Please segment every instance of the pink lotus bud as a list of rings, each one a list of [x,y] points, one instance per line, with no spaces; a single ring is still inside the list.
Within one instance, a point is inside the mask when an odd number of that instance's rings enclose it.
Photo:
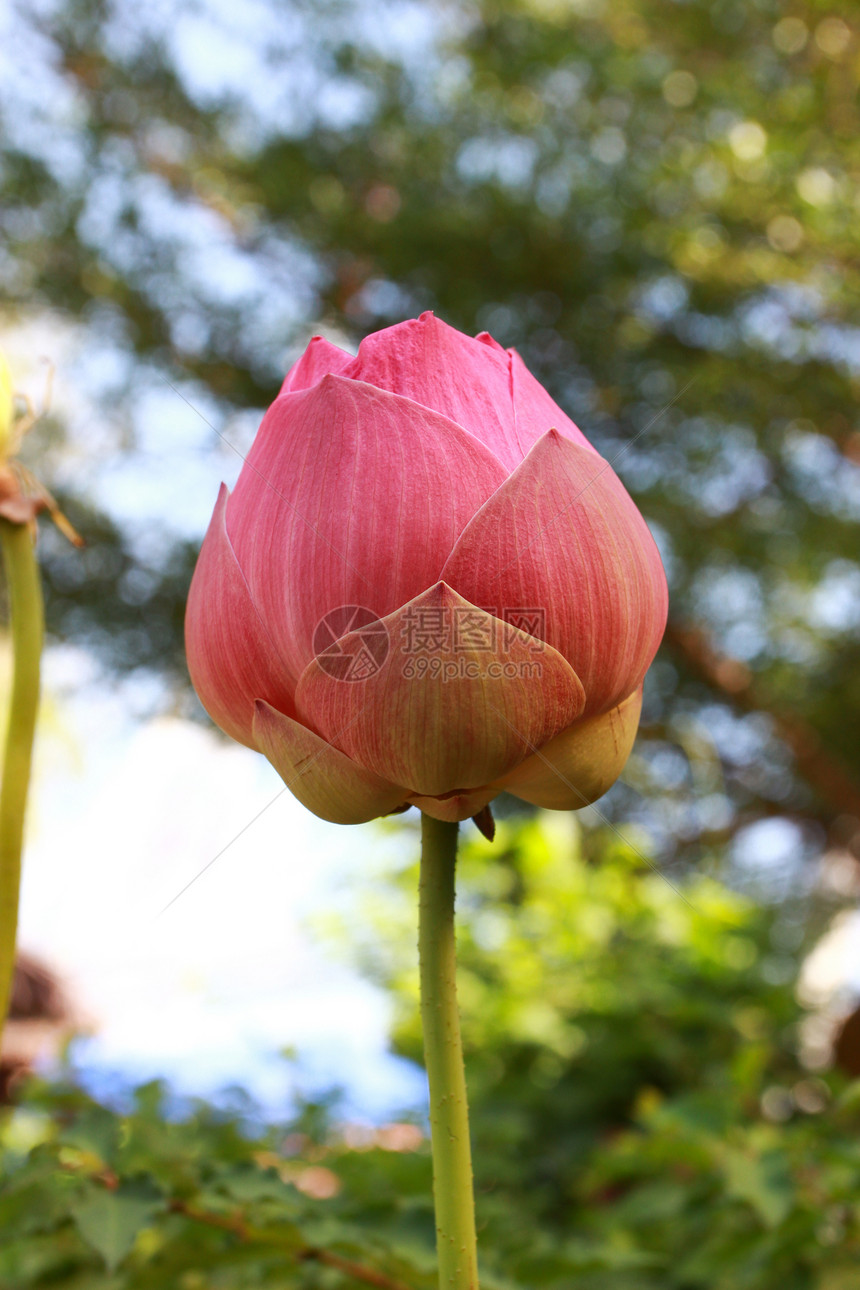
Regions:
[[[643,518],[617,477],[516,355],[485,334],[471,339],[429,314],[367,336],[354,358],[317,336],[290,373],[262,424],[232,496],[222,487],[189,593],[185,641],[192,680],[207,711],[228,734],[265,754],[300,801],[325,820],[357,824],[411,802],[440,819],[461,820],[477,813],[504,789],[538,805],[568,810],[603,794],[623,769],[637,730],[643,678],[661,640],[667,613],[667,583],[656,547]]]

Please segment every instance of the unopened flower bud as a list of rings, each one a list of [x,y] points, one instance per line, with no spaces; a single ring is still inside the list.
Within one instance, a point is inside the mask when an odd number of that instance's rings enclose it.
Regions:
[[[213,718],[230,735],[264,753],[299,799],[319,816],[338,822],[360,822],[410,803],[440,820],[477,816],[503,789],[539,806],[571,810],[605,793],[623,768],[638,727],[643,681],[667,622],[667,587],[660,556],[646,524],[620,480],[520,360],[486,334],[471,339],[428,314],[366,337],[355,358],[318,337],[311,341],[267,414],[231,497],[223,487],[190,590],[186,627],[188,662],[197,693]]]

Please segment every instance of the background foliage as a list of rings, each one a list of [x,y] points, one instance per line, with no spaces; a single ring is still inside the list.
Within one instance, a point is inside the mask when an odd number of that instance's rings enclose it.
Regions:
[[[586,863],[567,819],[561,829],[541,822],[504,826],[497,849],[475,840],[465,849],[461,877],[461,996],[474,1128],[478,1218],[486,1290],[536,1287],[701,1290],[846,1290],[856,1279],[860,1250],[856,1185],[860,1161],[858,1088],[836,1075],[811,1075],[797,1060],[804,1015],[796,1001],[781,919],[712,879],[699,878],[674,891],[623,844],[608,845],[600,867]],[[0,1285],[123,1290],[168,1285],[187,1290],[257,1286],[427,1288],[434,1286],[429,1152],[419,1130],[407,1124],[364,1132],[338,1123],[336,1105],[306,1105],[291,1124],[259,1130],[251,1106],[239,1102],[234,1113],[173,1104],[156,1085],[141,1087],[120,1113],[92,1100],[73,1084],[33,1085],[3,1125]],[[372,902],[384,934],[351,949],[396,991],[398,1050],[418,1057],[413,923],[415,874],[411,869]]]

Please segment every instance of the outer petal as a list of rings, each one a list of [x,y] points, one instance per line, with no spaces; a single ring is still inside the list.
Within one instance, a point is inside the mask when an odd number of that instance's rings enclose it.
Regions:
[[[530,630],[556,648],[570,662],[586,689],[588,714],[606,712],[638,688],[661,640],[667,616],[667,587],[660,556],[644,520],[608,462],[553,431],[538,442],[525,460],[466,527],[441,574],[465,598],[515,622],[519,612],[530,611]]]
[[[501,790],[496,787],[485,787],[465,793],[452,795],[444,798],[415,795],[409,799],[410,803],[433,818],[451,822],[466,820],[474,816],[493,800]]]
[[[483,787],[518,764],[529,752],[570,724],[582,710],[585,699],[577,676],[557,652],[468,603],[441,582],[383,619],[391,646],[384,664],[364,681],[338,681],[314,660],[299,679],[297,701],[301,716],[355,760],[391,782],[407,785],[411,795],[438,796]],[[348,634],[341,642],[345,650],[355,649]]]
[[[596,451],[576,425],[562,410],[526,366],[516,350],[509,349],[511,390],[518,438],[523,457],[548,430],[554,429],[572,441],[592,451]]]
[[[475,340],[504,355],[508,355],[508,351],[487,331],[483,331],[475,336]]]
[[[229,735],[250,747],[256,747],[252,731],[255,699],[261,697],[276,705],[281,711],[294,712],[293,693],[276,650],[258,614],[224,526],[228,489],[222,485],[191,583],[186,610],[185,629],[187,661],[193,684],[210,717]]]
[[[357,357],[344,371],[345,375],[406,396],[454,420],[486,445],[510,472],[528,451],[518,441],[512,400],[508,358],[505,352],[467,336],[436,318],[432,313],[426,313],[416,320],[410,320],[369,335],[361,343]]]
[[[576,722],[529,757],[496,785],[524,800],[541,807],[566,810],[582,808],[601,797],[618,778],[630,754],[638,728],[642,699],[641,687],[620,705],[601,715]]]
[[[276,769],[293,794],[314,814],[333,823],[346,824],[362,823],[389,812],[404,802],[405,792],[357,764],[304,726],[286,716],[265,702],[258,700],[253,728],[257,745]]]
[[[313,633],[323,617],[345,605],[359,605],[381,618],[437,580],[442,564],[468,520],[504,479],[504,470],[488,450],[453,422],[412,402],[363,383],[329,375],[311,389],[280,397],[267,413],[230,502],[226,523],[255,601],[295,681],[314,656]]]
[[[353,356],[320,336],[314,336],[299,359],[288,372],[281,387],[280,394],[292,392],[309,388],[318,383],[326,374],[338,374],[353,360]]]
[[[361,343],[357,356],[343,374],[404,395],[453,419],[486,444],[510,471],[515,468],[540,436],[553,427],[587,448],[591,445],[526,368],[516,351],[507,351],[485,332],[472,339],[429,313],[372,334]]]

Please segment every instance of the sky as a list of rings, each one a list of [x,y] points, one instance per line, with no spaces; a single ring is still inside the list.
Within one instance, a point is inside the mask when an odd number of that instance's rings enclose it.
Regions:
[[[359,867],[402,864],[410,839],[385,835],[372,825],[340,829],[315,818],[291,796],[265,758],[188,721],[168,716],[140,721],[135,716],[134,683],[107,686],[92,675],[92,665],[76,649],[56,648],[47,653],[45,699],[22,887],[19,944],[50,963],[66,982],[81,1023],[92,1036],[76,1043],[72,1056],[94,1088],[165,1076],[179,1093],[211,1095],[228,1084],[243,1084],[270,1115],[285,1113],[292,1091],[317,1092],[335,1084],[347,1090],[346,1111],[375,1120],[423,1103],[424,1081],[416,1067],[386,1054],[389,1005],[385,995],[340,964],[334,950],[317,942],[306,924]],[[293,1067],[278,1054],[294,1048],[300,1060]]]

